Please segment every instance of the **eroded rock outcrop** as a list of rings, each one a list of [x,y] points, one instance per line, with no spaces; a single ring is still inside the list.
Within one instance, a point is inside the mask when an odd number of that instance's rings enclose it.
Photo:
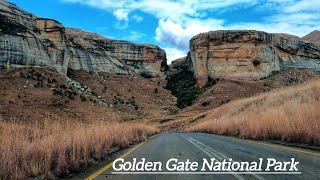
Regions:
[[[0,1],[0,66],[5,67],[9,65],[12,67],[16,67],[28,65],[33,66],[33,65],[50,66],[54,66],[50,60],[50,55],[47,50],[52,44],[44,37],[38,32],[35,22],[36,17],[26,12],[15,6],[4,1]]]
[[[66,31],[67,38],[69,42],[73,42],[73,44],[78,44],[90,43],[87,45],[94,45],[93,49],[103,49],[108,52],[117,59],[118,59],[124,64],[130,67],[136,72],[141,75],[147,78],[154,79],[152,80],[164,82],[164,76],[163,72],[166,66],[166,52],[162,49],[157,46],[148,44],[137,44],[127,41],[109,39],[93,33],[89,33],[76,29],[72,29],[68,28]]]
[[[94,33],[90,33],[79,30],[66,28],[57,21],[51,19],[39,18],[19,8],[13,4],[0,0],[0,67],[4,68],[13,67],[36,66],[44,66],[53,68],[62,74],[66,74],[69,68],[76,70],[82,69],[92,72],[107,72],[117,74],[129,74],[132,69],[138,73],[157,82],[164,81],[164,75],[162,72],[166,66],[166,55],[165,51],[158,47],[153,45],[136,44],[126,41],[121,41],[109,39],[101,36]]]
[[[192,68],[197,81],[197,85],[201,87],[207,83],[209,77],[212,78],[235,79],[240,80],[257,80],[268,76],[274,71],[278,71],[284,68],[290,67],[299,68],[311,68],[316,70],[320,70],[320,48],[311,43],[301,41],[295,38],[286,37],[279,35],[274,35],[259,31],[211,31],[213,32],[203,33],[193,37],[190,41],[190,54],[187,58],[187,60],[192,61]]]

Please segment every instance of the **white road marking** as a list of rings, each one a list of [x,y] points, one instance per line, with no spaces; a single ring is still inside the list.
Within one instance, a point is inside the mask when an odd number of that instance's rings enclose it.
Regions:
[[[216,153],[212,151],[206,147],[203,149],[206,150],[208,152],[209,152],[216,157],[215,159],[223,160],[223,157],[220,156]],[[189,141],[191,141],[200,146],[202,144],[198,142],[197,141],[190,137],[188,137]]]
[[[184,138],[193,144],[205,153],[211,158],[212,158],[212,157],[216,159],[213,154],[212,154],[209,152],[208,152],[195,143],[189,139],[185,137]],[[246,180],[243,178],[238,174],[230,174],[233,175],[236,179],[241,180]]]
[[[192,139],[194,141],[199,143],[197,144],[199,144],[208,149],[216,153],[217,154],[218,154],[226,159],[231,159],[229,158],[225,155],[217,151],[216,151],[209,147],[197,140],[193,138],[188,136],[188,138]],[[252,175],[257,179],[260,180],[265,180],[264,178],[252,172],[247,172]],[[232,162],[234,162],[233,160]]]

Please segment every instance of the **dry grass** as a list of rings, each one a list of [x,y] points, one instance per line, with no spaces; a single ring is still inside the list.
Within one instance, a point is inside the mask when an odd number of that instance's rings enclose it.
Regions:
[[[188,131],[193,131],[210,133],[228,135],[261,140],[280,140],[290,142],[296,142],[316,145],[320,145],[320,81],[318,80],[303,85],[277,90],[254,97],[240,100],[232,102],[214,110],[207,115],[202,122],[188,129]]]
[[[110,152],[112,147],[118,146],[125,147],[135,142],[142,141],[159,130],[143,124],[127,123],[122,124],[101,122],[94,122],[89,124],[85,124],[80,122],[58,122],[48,118],[41,122],[34,122],[27,124],[19,123],[14,121],[10,122],[0,121],[0,179],[23,179],[31,177],[35,177],[41,175],[63,177],[73,172],[77,172],[98,160],[105,158]]]

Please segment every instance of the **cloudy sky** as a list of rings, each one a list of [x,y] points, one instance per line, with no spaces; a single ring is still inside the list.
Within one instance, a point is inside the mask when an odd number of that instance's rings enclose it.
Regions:
[[[52,18],[59,21],[67,27],[79,28],[90,32],[94,32],[110,38],[128,40],[139,43],[149,43],[158,45],[166,50],[169,61],[186,55],[189,46],[188,42],[191,37],[199,33],[212,30],[233,29],[250,29],[261,30],[273,33],[287,33],[299,36],[303,36],[314,30],[320,30],[320,0],[193,0],[195,1],[187,0],[9,0],[9,1],[38,16]]]

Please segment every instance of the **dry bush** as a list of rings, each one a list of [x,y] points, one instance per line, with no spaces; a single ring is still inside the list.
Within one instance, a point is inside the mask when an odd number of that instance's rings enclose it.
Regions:
[[[188,131],[193,131],[210,133],[237,136],[239,137],[263,140],[280,140],[290,142],[294,142],[305,143],[315,145],[320,145],[320,81],[312,81],[310,83],[298,86],[277,90],[257,96],[232,102],[214,110],[205,117],[203,122],[188,129]]]
[[[143,124],[129,123],[117,123],[95,122],[90,124],[86,124],[79,122],[59,122],[48,118],[41,122],[34,122],[27,124],[14,121],[10,122],[0,121],[0,179],[23,179],[42,175],[63,177],[73,172],[77,172],[87,166],[106,157],[114,146],[126,147],[132,143],[142,141],[159,131],[155,128]]]

